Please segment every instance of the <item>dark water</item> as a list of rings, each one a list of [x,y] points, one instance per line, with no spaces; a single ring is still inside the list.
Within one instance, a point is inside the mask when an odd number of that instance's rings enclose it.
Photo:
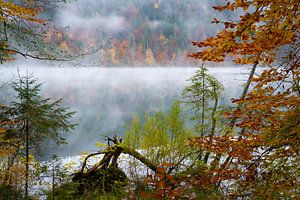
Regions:
[[[95,142],[103,140],[100,134],[107,135],[117,134],[122,136],[124,129],[124,125],[130,120],[133,115],[143,116],[146,113],[152,113],[157,110],[169,110],[172,102],[180,98],[183,88],[187,85],[187,81],[194,73],[197,68],[162,68],[158,67],[148,68],[69,68],[47,67],[27,67],[19,66],[20,73],[24,75],[28,72],[33,74],[38,77],[39,81],[44,83],[42,87],[42,95],[53,99],[64,98],[64,105],[77,112],[73,120],[79,124],[71,134],[65,135],[69,144],[58,147],[49,144],[46,148],[45,157],[49,156],[54,153],[62,156],[75,155],[82,151],[89,151],[97,149],[94,146]],[[246,81],[246,75],[241,73],[247,72],[247,68],[229,67],[215,67],[208,70],[219,79],[224,85],[225,89],[222,101],[223,104],[230,104],[230,99],[239,96],[241,92],[241,85]],[[5,82],[17,75],[17,67],[0,67],[0,81]],[[10,90],[5,90],[0,93],[4,99],[9,99],[11,94]]]

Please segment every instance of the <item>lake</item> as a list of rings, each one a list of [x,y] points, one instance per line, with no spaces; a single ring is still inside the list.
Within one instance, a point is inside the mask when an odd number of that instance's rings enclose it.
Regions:
[[[127,67],[117,68],[49,67],[29,67],[18,65],[20,74],[26,75],[27,71],[39,79],[39,81],[44,83],[42,86],[42,95],[53,99],[64,98],[64,106],[70,107],[70,111],[77,111],[73,121],[79,124],[71,134],[64,135],[68,140],[68,145],[57,146],[49,144],[46,148],[44,157],[48,157],[55,153],[62,156],[78,155],[79,152],[91,151],[98,149],[93,145],[98,141],[104,141],[101,135],[111,135],[115,134],[122,135],[126,124],[130,120],[133,115],[142,116],[146,113],[152,113],[157,110],[168,111],[172,102],[180,98],[183,89],[188,84],[187,80],[194,74],[196,68],[181,67],[166,67],[133,68]],[[225,66],[223,67],[213,67],[209,68],[209,72],[218,78],[224,85],[225,90],[221,102],[223,104],[230,104],[230,99],[236,97],[240,97],[242,86],[248,76],[245,73],[250,70],[247,68]],[[0,75],[0,81],[5,82],[10,80],[17,76],[17,66],[1,66]],[[10,90],[1,91],[2,99],[9,99],[12,95]]]

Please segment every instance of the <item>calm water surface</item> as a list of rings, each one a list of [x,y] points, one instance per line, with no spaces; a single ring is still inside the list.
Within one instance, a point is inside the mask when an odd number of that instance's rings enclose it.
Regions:
[[[108,135],[117,134],[122,136],[124,129],[124,125],[130,120],[133,115],[143,116],[146,113],[152,113],[157,110],[169,110],[172,102],[180,98],[183,88],[188,84],[187,80],[194,74],[196,68],[164,68],[160,67],[146,68],[73,68],[51,67],[33,67],[19,66],[20,74],[25,75],[27,72],[37,77],[39,81],[44,83],[42,87],[42,95],[53,99],[64,98],[64,105],[77,112],[73,120],[79,124],[72,133],[65,136],[69,144],[58,147],[49,144],[46,148],[45,157],[54,153],[62,156],[75,155],[82,151],[88,151],[95,150],[94,142],[104,140],[99,134]],[[245,73],[250,70],[246,68],[230,67],[215,67],[208,70],[224,84],[225,89],[222,101],[223,104],[230,104],[230,99],[239,96],[241,92],[241,86],[245,81],[247,76]],[[10,66],[0,68],[0,82],[4,82],[13,79],[17,74],[17,67]],[[6,90],[2,92],[2,99],[9,99],[12,95],[11,91]]]

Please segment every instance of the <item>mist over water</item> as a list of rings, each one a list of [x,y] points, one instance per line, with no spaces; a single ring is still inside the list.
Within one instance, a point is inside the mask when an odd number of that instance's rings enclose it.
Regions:
[[[21,75],[32,74],[42,82],[42,97],[55,99],[64,98],[64,106],[70,107],[70,111],[76,111],[73,121],[79,124],[72,133],[65,135],[68,144],[59,146],[50,143],[45,147],[44,158],[50,157],[53,153],[61,156],[76,155],[82,151],[91,151],[96,149],[95,143],[104,139],[100,134],[109,136],[114,134],[123,135],[126,125],[134,115],[141,117],[147,114],[157,111],[168,111],[174,101],[180,99],[184,87],[188,84],[187,80],[194,74],[196,68],[185,67],[191,63],[185,58],[187,51],[191,48],[190,41],[202,39],[215,34],[223,26],[217,25],[212,28],[211,21],[214,17],[224,18],[223,14],[213,12],[212,5],[219,4],[219,1],[199,0],[176,1],[136,0],[125,1],[113,0],[79,0],[64,4],[49,12],[48,14],[56,25],[54,29],[50,31],[47,37],[48,42],[56,44],[65,51],[69,49],[87,49],[91,46],[103,44],[99,41],[106,40],[105,44],[100,51],[88,56],[76,59],[72,67],[65,67],[66,63],[41,63],[37,61],[19,59],[1,66],[0,73],[0,84],[16,78],[19,70]],[[225,86],[225,96],[220,102],[225,105],[230,104],[230,99],[240,95],[241,85],[244,79],[240,74],[242,70],[236,67],[225,66],[209,69]],[[147,67],[145,59],[147,49],[151,49],[154,56],[155,63],[164,63],[163,58],[167,60],[165,64],[173,67],[157,66]],[[0,101],[10,102],[15,95],[7,87],[1,91]],[[102,66],[106,67],[73,67],[81,64]],[[123,44],[128,44],[127,48],[120,50]],[[126,67],[122,65],[128,65],[136,67]],[[114,66],[114,68],[105,68],[109,66]]]
[[[104,141],[101,135],[123,135],[126,123],[129,122],[133,115],[142,116],[159,110],[166,111],[170,109],[171,103],[180,98],[183,89],[188,84],[187,80],[194,74],[196,68],[164,68],[160,67],[144,68],[72,68],[68,67],[64,68],[60,67],[28,67],[19,65],[19,70],[21,75],[32,74],[42,82],[42,97],[55,99],[60,98],[64,98],[64,106],[70,107],[70,111],[76,111],[74,122],[79,124],[72,133],[65,135],[68,144],[59,146],[49,144],[46,148],[44,156],[47,157],[53,154],[57,154],[62,156],[75,155],[83,151],[90,151],[98,149],[94,145],[96,141]],[[225,90],[220,104],[230,104],[230,98],[239,97],[241,93],[241,85],[245,82],[247,69],[245,68],[223,66],[210,68],[208,70],[224,84]],[[17,76],[17,67],[10,66],[6,67],[2,66],[0,72],[0,83],[11,80]],[[13,97],[12,92],[8,90],[1,94],[6,94],[6,99]]]

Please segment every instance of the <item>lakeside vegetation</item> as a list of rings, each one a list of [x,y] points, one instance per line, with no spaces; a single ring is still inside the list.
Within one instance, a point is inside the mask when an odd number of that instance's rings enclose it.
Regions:
[[[104,143],[97,143],[98,150],[82,156],[79,167],[74,171],[72,164],[64,165],[59,157],[54,156],[47,162],[41,162],[37,157],[43,150],[46,143],[62,144],[66,142],[61,133],[70,132],[77,125],[71,121],[74,114],[71,108],[64,108],[61,99],[56,100],[41,96],[40,90],[41,84],[33,77],[19,75],[17,79],[0,87],[10,87],[17,93],[15,98],[0,104],[0,199],[36,199],[40,198],[53,199],[299,199],[300,117],[300,89],[299,2],[295,0],[281,1],[277,0],[263,1],[257,0],[217,2],[214,12],[241,13],[238,19],[212,19],[213,24],[221,24],[223,28],[214,36],[192,42],[196,49],[188,57],[203,62],[182,92],[182,97],[173,103],[169,112],[158,111],[141,117],[132,115],[132,119],[127,125],[123,138],[117,135],[107,136]],[[0,50],[1,62],[11,62],[19,56],[41,60],[72,61],[79,56],[91,55],[87,50],[69,51],[66,45],[49,40],[48,22],[44,17],[51,13],[48,9],[59,2],[29,1],[0,1],[0,13],[1,33]],[[234,107],[220,106],[220,100],[224,94],[222,84],[207,71],[205,62],[221,63],[225,61],[231,61],[237,64],[252,66],[239,98],[232,100]],[[168,36],[177,33],[172,31],[168,35],[156,34],[143,41],[147,44],[145,62],[151,64],[155,56],[150,54],[150,48],[157,49],[157,57],[163,51],[178,52],[175,47],[168,46],[162,41],[150,42],[162,39],[169,40]],[[131,50],[119,46],[124,43],[114,39],[111,43],[116,50],[104,58],[123,60],[127,65],[133,62],[115,55],[126,56]],[[139,15],[138,9],[131,6],[131,11],[146,20],[151,16],[155,19],[164,16],[154,15],[154,9],[161,9],[169,5],[154,1],[149,12],[145,7],[143,15]],[[178,18],[185,14],[183,6],[192,7],[177,0]],[[190,115],[182,112],[181,104],[188,104],[191,110]],[[126,174],[121,164],[122,156],[126,155]],[[189,117],[193,122],[193,127],[185,125]],[[260,74],[256,74],[258,67],[264,67]],[[95,49],[90,52],[99,52],[105,48]],[[178,26],[176,19],[173,28]],[[137,32],[143,36],[148,34]],[[172,60],[167,55],[166,60]],[[97,159],[91,163],[90,159]],[[128,29],[133,34],[134,30]]]

